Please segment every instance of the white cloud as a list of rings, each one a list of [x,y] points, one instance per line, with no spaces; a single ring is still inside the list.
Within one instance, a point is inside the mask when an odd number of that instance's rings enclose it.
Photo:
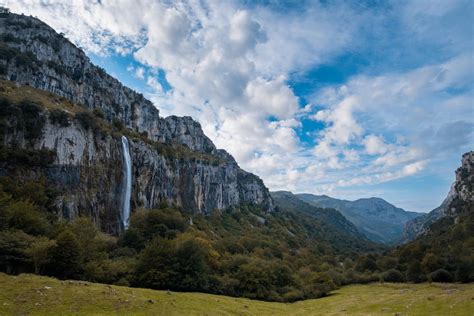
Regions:
[[[387,152],[388,148],[384,141],[380,137],[373,135],[369,135],[364,138],[363,143],[365,147],[366,151],[369,155],[383,154]]]
[[[316,192],[335,192],[341,187],[378,183],[417,174],[444,151],[457,153],[472,145],[472,80],[474,71],[472,54],[466,54],[466,47],[472,47],[472,41],[466,40],[465,21],[454,23],[457,14],[473,5],[468,1],[436,2],[416,1],[395,5],[390,10],[362,9],[350,2],[332,4],[313,2],[297,10],[275,11],[259,5],[245,7],[235,1],[98,1],[48,2],[21,0],[0,0],[0,4],[10,7],[14,11],[36,15],[89,52],[100,53],[132,54],[143,65],[126,69],[145,82],[152,91],[149,95],[164,114],[190,115],[199,120],[205,132],[219,147],[227,149],[243,167],[260,175],[271,188]],[[420,50],[412,43],[415,38],[417,43],[436,43],[428,47],[438,54],[430,66],[421,63],[396,73],[388,71],[356,75],[345,83],[317,91],[309,104],[303,107],[288,81],[321,64],[330,64],[343,53],[371,52],[368,43],[397,45],[411,56],[418,54],[427,54],[429,50]],[[307,135],[316,135],[311,148],[299,138],[306,118],[325,125],[320,131],[306,131]],[[156,74],[157,69],[162,69],[171,88],[165,92]],[[393,19],[406,35],[392,38]],[[404,60],[395,46],[390,52],[398,60]]]
[[[279,119],[289,119],[293,117],[298,109],[298,101],[293,92],[285,83],[285,78],[281,77],[274,80],[265,80],[261,78],[257,78],[249,82],[245,89],[244,93],[247,98],[250,105],[258,111],[265,115],[269,115],[274,116]]]
[[[137,67],[135,70],[135,76],[139,79],[143,80],[145,77],[145,69],[142,67]]]

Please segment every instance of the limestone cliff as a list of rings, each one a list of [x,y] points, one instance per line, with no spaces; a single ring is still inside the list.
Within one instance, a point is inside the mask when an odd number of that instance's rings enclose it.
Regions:
[[[402,243],[412,240],[418,236],[424,234],[429,230],[431,225],[439,219],[448,216],[456,220],[461,209],[458,205],[474,205],[474,150],[466,153],[462,156],[461,165],[456,171],[456,178],[447,196],[440,206],[428,213],[424,215],[407,222],[402,237]]]
[[[208,213],[215,209],[225,209],[244,203],[260,204],[270,212],[273,208],[272,200],[267,189],[258,177],[242,170],[231,156],[223,150],[218,150],[202,130],[200,124],[189,117],[160,117],[158,109],[141,95],[124,86],[118,81],[90,62],[85,53],[38,19],[19,15],[2,13],[0,19],[0,93],[6,101],[2,103],[9,108],[2,109],[1,150],[19,149],[40,151],[51,150],[54,154],[54,160],[39,170],[32,168],[32,175],[45,174],[50,186],[62,189],[57,202],[58,213],[68,218],[83,214],[91,215],[104,230],[112,232],[119,230],[118,219],[122,172],[122,151],[120,138],[123,133],[129,138],[133,166],[132,197],[132,210],[139,207],[152,208],[163,202],[174,203],[194,213]],[[20,117],[31,115],[37,126],[23,126]],[[8,173],[8,165],[1,164],[0,175]],[[63,113],[62,123],[54,119],[58,111]],[[28,108],[28,102],[39,105]],[[93,126],[89,126],[88,120],[94,121]],[[34,127],[34,138],[29,135]]]

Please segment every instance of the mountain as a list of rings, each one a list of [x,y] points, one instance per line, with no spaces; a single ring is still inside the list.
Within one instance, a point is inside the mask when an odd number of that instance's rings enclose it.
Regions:
[[[446,282],[454,281],[461,282],[474,282],[474,276],[474,157],[474,151],[463,154],[461,165],[456,171],[456,179],[441,207],[435,210],[437,215],[429,215],[423,218],[430,218],[431,222],[423,222],[423,228],[418,230],[419,234],[413,241],[406,243],[387,253],[387,257],[381,260],[396,261],[401,271],[405,273],[407,282],[420,282],[428,280]],[[438,220],[432,219],[438,215]]]
[[[323,195],[319,196],[310,194],[295,194],[298,198],[310,204],[318,207],[331,208],[338,210],[346,218],[355,225],[356,228],[368,238],[373,241],[385,244],[392,244],[398,241],[402,234],[406,222],[419,216],[419,213],[409,212],[395,206],[380,198],[369,198],[359,199],[355,201],[340,200]]]
[[[324,208],[316,207],[302,200],[298,196],[287,191],[270,192],[275,205],[279,211],[291,212],[300,216],[309,216],[318,222],[321,227],[321,235],[319,238],[326,240],[331,244],[336,246],[337,249],[346,248],[348,243],[355,249],[367,249],[368,245],[375,246],[364,235],[360,233],[355,225],[349,221],[339,212],[331,208]]]
[[[426,214],[407,222],[403,233],[402,240],[405,243],[414,239],[420,235],[426,234],[429,230],[431,225],[443,217],[450,217],[457,218],[458,209],[452,206],[461,203],[461,204],[466,205],[473,203],[474,197],[473,193],[474,171],[474,153],[472,151],[464,154],[461,161],[461,166],[456,171],[456,181],[453,183],[447,196],[440,206]]]
[[[49,188],[58,192],[54,205],[59,216],[69,219],[82,215],[90,216],[103,231],[117,233],[124,228],[125,207],[124,200],[125,192],[130,192],[132,211],[139,208],[152,209],[163,203],[174,204],[196,213],[208,214],[215,209],[221,210],[247,203],[259,205],[268,211],[273,211],[273,203],[267,188],[258,177],[241,169],[230,154],[217,148],[203,132],[199,123],[188,117],[161,117],[157,108],[140,94],[124,86],[100,68],[92,64],[85,53],[47,25],[36,18],[2,12],[0,16],[0,89],[1,105],[0,144],[1,148],[0,175],[19,181],[29,179],[44,180]],[[131,183],[128,187],[124,165],[129,160],[131,164],[130,172]]]

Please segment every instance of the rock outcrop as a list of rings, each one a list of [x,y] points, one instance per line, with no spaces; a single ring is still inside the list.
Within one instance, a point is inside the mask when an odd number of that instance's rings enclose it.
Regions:
[[[458,216],[461,209],[456,205],[473,205],[474,201],[474,150],[466,153],[462,156],[461,165],[456,171],[456,178],[447,196],[440,206],[428,213],[420,217],[414,219],[406,223],[401,242],[404,243],[408,242],[416,238],[417,236],[425,234],[429,231],[431,225],[439,219],[447,216],[453,218],[455,221]]]
[[[44,123],[38,128],[36,137],[28,138],[24,130],[16,130],[17,119],[7,113],[0,145],[4,148],[19,148],[39,150],[51,150],[56,154],[53,162],[43,169],[51,186],[61,187],[62,192],[57,202],[58,213],[67,218],[71,218],[81,214],[90,215],[101,228],[109,232],[117,232],[122,178],[122,153],[120,135],[112,126],[123,125],[121,131],[129,136],[132,164],[132,210],[141,207],[149,209],[163,202],[173,203],[195,213],[209,213],[215,209],[223,210],[244,203],[258,204],[270,212],[274,207],[267,188],[258,177],[242,170],[228,152],[217,149],[209,138],[205,136],[199,123],[188,117],[160,117],[158,109],[140,94],[131,90],[90,62],[85,53],[51,28],[36,18],[0,12],[0,81],[4,96],[15,93],[29,97],[33,102],[36,95],[41,95],[43,101],[60,108],[59,96],[71,101],[72,108],[62,108],[68,115],[65,125],[52,124],[51,109],[47,107],[39,111],[38,116]],[[85,126],[73,116],[81,111],[99,113],[106,128],[99,129]]]

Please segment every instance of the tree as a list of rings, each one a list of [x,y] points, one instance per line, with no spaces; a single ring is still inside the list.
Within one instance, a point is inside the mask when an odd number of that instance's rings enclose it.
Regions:
[[[57,243],[56,247],[52,251],[52,257],[50,263],[51,270],[54,275],[60,278],[66,278],[75,277],[81,270],[82,263],[82,259],[80,245],[78,241],[76,236],[69,230],[64,230],[58,237],[56,243]]]
[[[372,272],[377,270],[377,265],[376,263],[371,257],[367,256],[362,256],[357,259],[357,260],[355,268],[357,271],[362,272],[368,271]]]
[[[45,237],[39,237],[31,244],[29,248],[26,249],[25,254],[30,258],[34,265],[35,273],[40,275],[43,271],[43,268],[50,262],[51,256],[51,252],[56,246],[56,240],[51,240]]]
[[[158,289],[174,289],[174,279],[177,275],[174,271],[175,259],[174,257],[175,253],[175,241],[160,239],[156,238],[150,243],[146,247],[141,254],[136,272],[137,275],[138,285]]]
[[[10,13],[10,9],[9,9],[5,7],[0,7],[0,14],[8,14]]]
[[[434,271],[443,267],[443,263],[441,259],[435,254],[431,252],[429,252],[424,256],[422,261],[421,264],[423,270],[427,273],[433,272]]]
[[[16,273],[21,270],[22,267],[28,266],[29,261],[27,256],[25,253],[26,249],[30,246],[34,239],[35,238],[19,230],[8,230],[4,231],[0,231],[0,268],[7,273]]]
[[[44,217],[39,210],[37,206],[28,201],[16,201],[9,205],[7,209],[7,213],[9,218],[9,227],[19,229],[29,234],[36,235],[46,235],[50,227],[48,221]]]
[[[378,258],[376,262],[378,267],[380,271],[386,271],[392,269],[396,269],[398,264],[398,260],[396,258],[387,256],[383,256],[379,258]]]
[[[200,291],[208,289],[209,277],[209,272],[208,260],[209,254],[207,248],[195,238],[186,240],[180,244],[175,255],[176,261],[175,268],[178,278],[177,286],[183,290]]]
[[[417,283],[422,282],[427,279],[426,278],[423,273],[423,271],[421,265],[419,261],[413,261],[408,264],[407,272],[406,270],[406,275],[407,281],[413,282]]]
[[[443,269],[438,269],[430,274],[430,279],[435,282],[452,282],[453,280],[452,275],[447,271]]]
[[[474,281],[474,255],[471,255],[471,257],[465,257],[461,258],[458,264],[458,268],[456,271],[456,280],[460,282],[464,282],[465,283]]]
[[[382,277],[384,281],[389,282],[395,282],[397,283],[404,282],[404,278],[401,272],[395,269],[390,269],[382,274]]]

